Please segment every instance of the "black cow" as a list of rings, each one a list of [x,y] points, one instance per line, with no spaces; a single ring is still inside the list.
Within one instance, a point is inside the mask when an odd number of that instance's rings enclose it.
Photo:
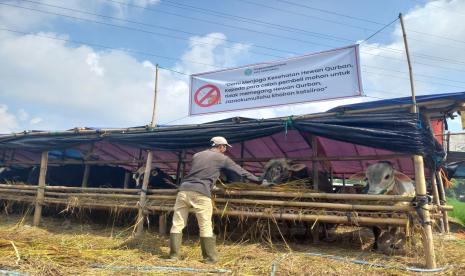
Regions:
[[[152,168],[151,171],[148,186],[149,189],[177,189],[176,181],[168,174],[158,168]],[[137,187],[142,187],[142,183],[144,178],[145,172],[145,166],[140,168],[133,174],[133,178],[135,182]]]
[[[31,171],[31,167],[30,167],[11,166],[13,167],[1,167],[0,170],[0,183],[28,183],[29,177]]]
[[[106,187],[123,188],[125,175],[125,174],[130,172],[122,167],[103,165],[92,165],[90,168],[89,177],[87,183],[87,187]],[[83,178],[85,167],[84,165],[65,165],[59,166],[49,165],[47,169],[46,178],[46,184],[53,186],[81,186]],[[0,182],[5,183],[11,182],[22,183],[33,185],[37,185],[40,171],[39,167],[34,166],[32,167],[9,167],[0,172]],[[134,186],[130,182],[129,186]]]

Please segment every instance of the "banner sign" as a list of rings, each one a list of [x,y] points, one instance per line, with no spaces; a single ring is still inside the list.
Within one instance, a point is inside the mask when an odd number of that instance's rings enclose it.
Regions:
[[[357,96],[362,95],[359,61],[359,50],[358,45],[297,57],[279,61],[252,65],[236,68],[192,75],[190,79],[190,102],[189,115],[196,115],[273,106],[308,102]]]

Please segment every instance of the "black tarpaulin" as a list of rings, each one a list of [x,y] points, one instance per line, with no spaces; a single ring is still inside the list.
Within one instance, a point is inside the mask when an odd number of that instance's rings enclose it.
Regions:
[[[63,149],[100,141],[125,145],[138,148],[174,151],[208,146],[210,138],[214,136],[224,136],[232,143],[252,140],[257,138],[266,137],[282,132],[286,134],[290,129],[295,129],[302,133],[311,134],[331,139],[401,153],[424,155],[430,162],[439,163],[445,156],[443,149],[437,143],[426,124],[419,118],[418,114],[404,113],[369,113],[371,114],[344,115],[322,118],[280,118],[260,120],[224,120],[217,122],[195,125],[164,127],[152,129],[138,130],[127,129],[123,131],[99,131],[82,133],[70,132],[36,134],[24,134],[16,136],[0,136],[0,149],[18,149],[35,151]]]

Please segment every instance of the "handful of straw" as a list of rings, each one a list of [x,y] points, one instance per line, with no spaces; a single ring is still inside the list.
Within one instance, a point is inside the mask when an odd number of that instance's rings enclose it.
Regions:
[[[220,189],[229,190],[258,190],[265,191],[288,192],[314,192],[310,187],[308,180],[303,179],[299,179],[280,184],[276,184],[267,187],[259,185],[260,184],[251,183],[235,182],[226,184],[219,182]]]

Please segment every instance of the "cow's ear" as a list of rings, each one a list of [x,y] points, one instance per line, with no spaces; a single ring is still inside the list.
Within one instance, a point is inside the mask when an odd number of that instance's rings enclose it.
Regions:
[[[299,171],[304,170],[302,169],[306,168],[306,165],[304,164],[299,163],[301,164],[294,164],[289,167],[289,170],[292,171],[296,172]]]
[[[412,179],[408,176],[398,171],[394,171],[395,178],[397,181],[404,182],[412,182]]]
[[[363,170],[362,172],[357,173],[350,176],[349,177],[350,180],[365,180],[366,178],[366,174]]]

